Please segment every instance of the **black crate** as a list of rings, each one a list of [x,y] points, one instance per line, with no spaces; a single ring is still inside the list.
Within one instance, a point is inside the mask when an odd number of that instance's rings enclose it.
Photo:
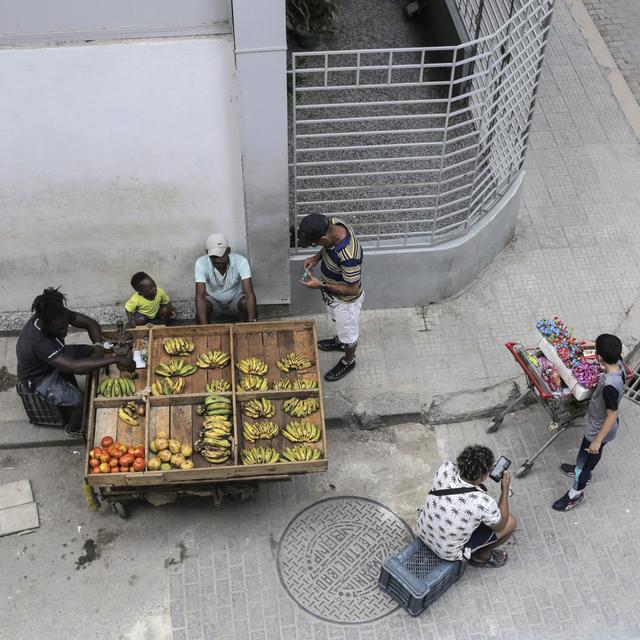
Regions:
[[[445,591],[463,575],[467,564],[462,561],[449,562],[441,559],[427,547],[420,538],[415,538],[413,542],[403,549],[400,553],[385,560],[381,569],[379,580],[379,586],[413,616],[419,615]]]
[[[35,425],[60,428],[64,426],[64,420],[61,412],[58,406],[48,404],[41,396],[31,392],[19,381],[16,385],[16,391],[21,399],[26,413],[30,422]]]

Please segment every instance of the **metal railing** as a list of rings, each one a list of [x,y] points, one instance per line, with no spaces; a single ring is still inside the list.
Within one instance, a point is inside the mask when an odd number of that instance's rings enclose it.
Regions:
[[[292,97],[292,224],[295,229],[302,216],[315,212],[338,217],[353,226],[365,246],[410,247],[435,244],[461,234],[490,211],[520,171],[525,154],[554,0],[455,0],[468,31],[479,36],[458,46],[293,53],[290,73]]]

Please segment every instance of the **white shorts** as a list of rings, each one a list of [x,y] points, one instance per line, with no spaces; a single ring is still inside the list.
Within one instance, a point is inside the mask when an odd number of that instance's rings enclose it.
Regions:
[[[348,347],[353,347],[357,345],[359,334],[359,317],[361,309],[365,296],[364,290],[357,300],[350,302],[346,302],[335,298],[331,298],[326,301],[329,319],[335,323],[335,329],[337,337],[342,343]]]

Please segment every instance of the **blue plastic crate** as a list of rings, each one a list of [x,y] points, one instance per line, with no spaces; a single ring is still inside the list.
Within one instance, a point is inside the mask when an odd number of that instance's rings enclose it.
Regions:
[[[420,538],[416,538],[398,554],[385,560],[381,569],[378,586],[409,612],[413,616],[419,615],[445,591],[463,575],[467,564],[462,561],[446,561],[440,558],[428,548]]]

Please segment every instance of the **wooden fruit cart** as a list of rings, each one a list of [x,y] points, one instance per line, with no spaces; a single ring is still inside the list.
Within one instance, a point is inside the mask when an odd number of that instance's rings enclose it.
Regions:
[[[180,495],[211,492],[220,498],[222,492],[242,500],[249,498],[260,480],[287,479],[293,474],[325,471],[327,467],[327,447],[317,349],[315,321],[274,321],[253,323],[177,326],[157,326],[132,329],[127,332],[133,339],[133,350],[146,351],[147,367],[138,369],[134,377],[135,397],[107,397],[97,395],[99,385],[105,377],[121,375],[115,365],[94,375],[91,379],[84,478],[98,504],[106,500],[123,517],[127,517],[123,501],[136,498],[151,498],[151,494]],[[198,440],[204,418],[198,413],[207,395],[206,386],[219,378],[231,384],[231,390],[216,394],[230,398],[232,405],[232,446],[230,459],[222,464],[211,464],[194,450],[192,457],[194,468],[130,472],[90,473],[90,453],[106,435],[118,442],[129,445],[144,444],[146,462],[153,454],[148,447],[158,432],[164,431],[172,438],[192,445]],[[283,411],[283,401],[294,396],[300,398],[317,398],[320,409],[303,419],[320,427],[321,437],[317,443],[306,444],[321,451],[320,459],[290,462],[282,458],[273,464],[243,464],[240,454],[243,448],[271,447],[279,453],[294,444],[281,435],[285,425],[295,419]],[[222,350],[232,357],[225,368],[206,368],[184,377],[184,389],[177,395],[150,395],[151,385],[162,378],[155,373],[157,366],[177,358],[194,365],[199,353]],[[242,422],[253,421],[242,414],[245,404],[253,398],[268,398],[276,406],[276,414],[270,420],[279,426],[279,433],[273,439],[244,442]],[[260,358],[267,366],[268,390],[245,392],[239,384],[241,373],[237,367],[237,362],[250,357]],[[192,341],[196,347],[189,356],[169,356],[162,343],[169,337],[182,337]],[[145,405],[139,426],[131,426],[118,417],[119,408],[130,399]],[[313,361],[311,368],[283,373],[275,364],[292,351]],[[282,378],[316,379],[317,387],[309,390],[287,391],[273,390],[273,383]]]

